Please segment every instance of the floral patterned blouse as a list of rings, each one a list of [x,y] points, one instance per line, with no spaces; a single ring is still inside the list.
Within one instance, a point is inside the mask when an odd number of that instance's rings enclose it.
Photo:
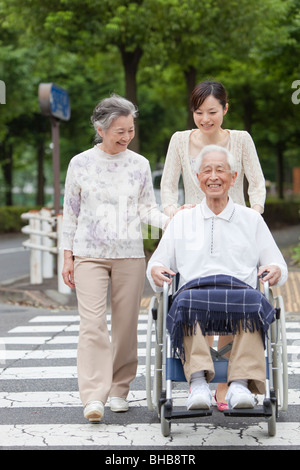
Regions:
[[[70,161],[67,173],[65,185],[63,220],[63,249],[72,251],[74,256],[101,258],[144,258],[143,239],[141,224],[143,223],[163,228],[169,218],[159,210],[156,202],[152,182],[150,166],[148,160],[142,156],[128,149],[116,155],[109,155],[96,146],[75,156]]]

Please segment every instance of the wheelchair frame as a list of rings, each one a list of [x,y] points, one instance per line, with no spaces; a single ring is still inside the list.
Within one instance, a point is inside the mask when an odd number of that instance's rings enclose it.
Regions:
[[[156,411],[161,424],[161,431],[164,436],[169,436],[171,431],[171,421],[175,419],[211,416],[213,412],[212,408],[205,410],[182,410],[174,409],[172,396],[173,382],[186,382],[180,358],[173,358],[172,347],[169,333],[166,327],[166,318],[169,307],[170,285],[165,281],[162,293],[152,297],[150,302],[148,318],[146,354],[146,389],[148,410]],[[288,406],[288,380],[286,334],[285,329],[285,312],[282,296],[274,297],[267,281],[264,284],[264,294],[266,298],[276,309],[276,318],[270,327],[266,343],[265,355],[266,359],[266,393],[262,405],[256,406],[252,409],[230,409],[222,411],[225,416],[236,417],[266,417],[269,436],[276,436],[276,421],[279,415],[279,411],[286,411]],[[211,353],[215,369],[215,376],[212,383],[227,382],[227,372],[228,358],[224,355],[230,351],[232,342],[218,351],[211,347]],[[174,279],[171,286],[172,296],[176,291]],[[154,362],[152,353],[154,349]]]

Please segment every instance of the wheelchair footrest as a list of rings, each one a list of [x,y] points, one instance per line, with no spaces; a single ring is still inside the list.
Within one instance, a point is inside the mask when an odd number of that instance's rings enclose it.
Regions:
[[[171,413],[166,413],[165,411],[165,418],[168,419],[192,418],[197,417],[202,417],[211,416],[212,414],[212,410],[208,409],[209,410],[193,410],[171,411]]]
[[[256,408],[247,409],[243,408],[237,409],[228,409],[223,411],[224,416],[237,417],[271,417],[272,415],[272,409],[271,400],[269,399],[265,399],[262,406],[254,407]]]
[[[211,409],[207,409],[187,410],[188,409],[182,410],[174,410],[173,405],[171,400],[166,400],[162,399],[161,402],[164,406],[164,418],[167,419],[175,419],[186,418],[201,417],[210,416],[212,415],[212,411]]]

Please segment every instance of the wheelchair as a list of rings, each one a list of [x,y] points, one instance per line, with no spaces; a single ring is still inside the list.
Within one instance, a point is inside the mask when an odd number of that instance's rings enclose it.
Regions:
[[[171,432],[171,421],[178,419],[212,416],[212,408],[207,410],[188,410],[176,405],[176,401],[180,401],[176,389],[177,382],[186,382],[181,359],[173,353],[169,332],[166,327],[166,320],[171,301],[178,284],[178,274],[173,280],[171,286],[165,281],[162,294],[154,294],[150,301],[148,316],[146,352],[146,390],[148,410],[156,412],[161,425],[161,434],[167,438]],[[266,298],[276,310],[276,319],[270,326],[266,342],[265,354],[266,362],[266,393],[261,404],[256,405],[253,409],[230,409],[222,411],[225,417],[257,417],[267,419],[268,436],[276,436],[276,423],[280,411],[286,411],[288,406],[288,375],[284,304],[281,296],[274,297],[267,281],[264,281],[262,291]],[[215,370],[215,376],[211,383],[227,383],[227,373],[228,359],[225,355],[231,350],[231,342],[220,350],[210,348]]]

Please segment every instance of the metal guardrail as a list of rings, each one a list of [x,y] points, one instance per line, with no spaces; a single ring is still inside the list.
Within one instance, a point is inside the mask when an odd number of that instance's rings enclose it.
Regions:
[[[53,278],[57,268],[58,288],[58,292],[66,294],[70,294],[71,290],[63,281],[61,273],[64,261],[64,251],[61,247],[62,225],[62,214],[53,215],[53,211],[44,207],[39,211],[31,211],[21,214],[21,219],[29,221],[29,225],[22,227],[22,233],[29,235],[29,239],[22,243],[24,247],[30,249],[30,284],[42,284],[43,279]]]

